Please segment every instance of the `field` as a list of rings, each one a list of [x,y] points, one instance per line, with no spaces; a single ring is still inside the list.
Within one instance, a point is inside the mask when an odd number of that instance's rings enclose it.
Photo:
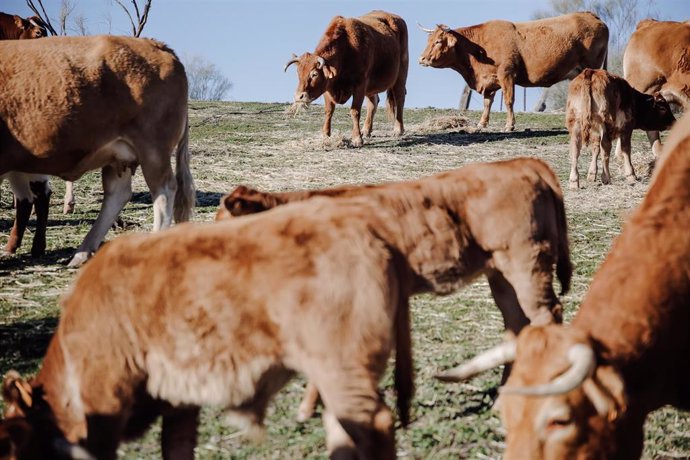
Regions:
[[[575,269],[572,290],[563,298],[567,319],[575,313],[590,281],[628,215],[642,199],[648,187],[651,152],[644,134],[636,134],[633,143],[633,162],[641,181],[627,185],[616,160],[612,159],[612,186],[585,181],[589,153],[580,159],[581,190],[567,191],[569,167],[568,138],[562,114],[517,114],[516,132],[503,134],[504,114],[493,114],[489,129],[478,131],[474,129],[480,113],[468,112],[464,120],[455,110],[410,109],[405,112],[406,135],[394,138],[384,110],[378,112],[373,135],[361,149],[349,148],[350,120],[347,108],[338,108],[334,118],[334,137],[325,141],[321,136],[322,108],[316,106],[295,115],[287,113],[287,105],[244,103],[193,103],[190,108],[190,144],[198,204],[194,220],[212,221],[220,197],[240,183],[274,191],[332,186],[345,183],[371,183],[414,178],[472,163],[527,156],[545,159],[554,169],[564,187],[572,253]],[[413,422],[407,430],[397,430],[398,454],[400,458],[500,458],[504,444],[500,420],[490,407],[499,379],[498,370],[461,385],[443,385],[432,378],[433,373],[462,361],[502,340],[502,321],[484,279],[468,288],[448,297],[416,296],[411,303],[417,390],[413,404]],[[58,298],[78,272],[63,265],[86,234],[98,211],[102,194],[99,174],[91,173],[77,183],[77,212],[66,217],[61,213],[62,181],[54,180],[47,256],[35,260],[28,256],[32,235],[28,235],[18,255],[0,259],[0,373],[12,368],[28,374],[36,372],[59,315]],[[203,459],[238,458],[325,458],[324,432],[318,416],[301,425],[294,420],[304,381],[296,378],[280,392],[269,409],[266,438],[262,444],[253,444],[227,425],[221,412],[209,408],[204,412],[196,458]],[[647,423],[645,458],[690,458],[690,416],[667,408],[652,415]],[[133,198],[121,215],[121,225],[109,232],[108,239],[124,233],[149,231],[152,225],[151,200],[140,173],[136,173]],[[159,428],[154,427],[144,439],[121,446],[121,459],[159,458],[158,442]],[[6,239],[12,220],[11,195],[5,185],[0,204],[0,235]],[[389,375],[383,383],[388,404],[395,406]]]

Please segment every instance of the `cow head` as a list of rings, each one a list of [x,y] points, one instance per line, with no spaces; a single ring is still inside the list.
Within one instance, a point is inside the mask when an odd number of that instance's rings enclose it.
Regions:
[[[36,16],[25,19],[18,16],[14,16],[15,25],[19,31],[18,39],[29,39],[47,37],[47,30],[42,20]]]
[[[559,325],[540,327],[526,327],[515,341],[507,342],[477,357],[471,361],[439,376],[444,381],[463,380],[494,366],[514,361],[511,374],[501,394],[498,404],[507,433],[505,459],[617,458],[618,449],[641,448],[642,439],[626,439],[626,446],[617,446],[617,424],[625,408],[623,380],[611,366],[597,364],[597,359],[589,339],[581,332]]]
[[[270,193],[266,193],[241,185],[230,193],[222,198],[216,216],[216,221],[224,220],[233,217],[262,212],[277,206],[280,204]]]
[[[419,25],[421,29],[429,34],[426,48],[422,53],[419,59],[419,63],[424,66],[429,66],[439,68],[443,68],[448,67],[453,62],[455,54],[455,47],[458,42],[458,34],[447,26],[440,24],[434,29],[426,29]]]
[[[642,116],[636,120],[636,127],[649,131],[659,131],[669,129],[675,121],[669,102],[658,92],[653,95],[646,96],[645,108],[642,112]]]
[[[287,62],[284,68],[285,72],[290,65],[296,64],[298,77],[298,83],[294,98],[295,102],[309,104],[326,92],[334,78],[338,75],[336,68],[328,63],[324,58],[307,52],[300,56],[293,55],[292,59]]]

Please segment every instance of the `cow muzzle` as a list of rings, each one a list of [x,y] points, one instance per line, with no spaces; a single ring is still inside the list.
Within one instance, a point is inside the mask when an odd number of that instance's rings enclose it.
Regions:
[[[429,59],[423,56],[420,56],[419,61],[418,59],[419,64],[423,66],[428,67],[430,66],[430,62]]]
[[[314,99],[310,98],[307,92],[296,92],[294,98],[294,103],[310,104],[313,100]]]

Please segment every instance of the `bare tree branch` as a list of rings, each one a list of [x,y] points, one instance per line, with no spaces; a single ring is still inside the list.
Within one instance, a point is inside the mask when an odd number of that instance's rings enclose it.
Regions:
[[[42,22],[43,22],[50,34],[56,36],[58,34],[52,25],[43,5],[42,0],[37,0],[39,7],[40,5],[41,12],[35,5],[33,0],[26,0],[27,5]]]
[[[138,5],[137,0],[131,0],[134,10],[134,17],[127,6],[123,2],[123,0],[112,0],[116,3],[124,10],[128,18],[129,18],[132,30],[132,35],[139,38],[148,19],[150,8],[151,8],[152,0],[146,0],[142,8]],[[134,22],[136,17],[136,23]]]
[[[59,26],[60,32],[59,30],[60,35],[67,35],[67,21],[69,17],[75,9],[75,5],[72,0],[62,0],[61,5],[59,16]]]

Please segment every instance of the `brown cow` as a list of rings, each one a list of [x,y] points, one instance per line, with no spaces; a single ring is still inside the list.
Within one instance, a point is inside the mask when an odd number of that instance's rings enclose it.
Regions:
[[[70,263],[75,266],[86,260],[97,248],[114,220],[131,195],[131,177],[136,167],[140,165],[154,201],[154,231],[171,225],[173,210],[177,222],[188,219],[194,203],[194,190],[189,168],[187,113],[187,82],[183,67],[173,52],[163,44],[152,40],[126,37],[98,36],[94,37],[55,37],[38,40],[0,40],[0,72],[4,77],[0,100],[0,175],[13,171],[56,175],[68,180],[74,180],[91,169],[102,168],[104,198],[100,214]],[[176,175],[172,170],[169,157],[175,151],[177,158]]]
[[[602,70],[586,69],[570,83],[566,108],[566,123],[570,136],[571,171],[569,180],[571,189],[579,189],[579,174],[577,168],[577,163],[583,143],[590,146],[592,154],[588,175],[588,181],[596,181],[598,154],[603,150],[603,169],[601,178],[603,185],[610,182],[609,160],[613,139],[619,139],[624,160],[624,170],[628,182],[635,182],[636,178],[631,161],[631,138],[633,129],[656,130],[668,129],[675,120],[668,102],[660,95],[646,95],[634,89],[624,79]]]
[[[491,105],[495,94],[500,88],[503,92],[507,113],[505,131],[513,131],[515,124],[513,109],[515,84],[527,87],[547,87],[566,79],[572,79],[586,68],[606,67],[608,28],[597,16],[589,12],[581,12],[550,18],[518,23],[496,20],[468,27],[453,29],[441,24],[434,29],[422,29],[429,34],[427,46],[419,59],[420,65],[438,68],[450,68],[460,73],[469,86],[484,96],[484,109],[478,127],[488,126]]]
[[[690,369],[687,364],[690,346],[690,234],[687,230],[690,220],[690,116],[685,116],[672,131],[646,197],[624,228],[593,280],[579,311],[570,326],[527,327],[518,337],[517,344],[509,342],[493,351],[503,348],[505,361],[515,360],[500,406],[507,433],[506,459],[596,458],[601,459],[638,459],[643,447],[643,425],[647,415],[654,410],[668,404],[690,411]],[[453,380],[469,376],[462,368],[444,375]],[[488,367],[480,355],[471,374]]]
[[[624,76],[633,88],[644,93],[651,94],[658,92],[668,101],[682,106],[686,112],[690,109],[690,23],[686,22],[662,21],[647,19],[638,23],[636,31],[632,34],[624,52],[623,64]],[[655,158],[661,150],[661,144],[658,131],[647,131]]]
[[[35,16],[25,19],[15,15],[11,15],[0,12],[0,40],[11,39],[28,39],[46,37],[47,33],[45,26],[39,17]]]
[[[261,426],[269,399],[297,372],[302,372],[318,386],[328,411],[324,418],[332,456],[353,454],[352,439],[360,459],[395,459],[392,415],[381,398],[377,388],[393,345],[396,349],[396,383],[401,417],[407,417],[412,390],[408,300],[411,287],[422,285],[446,290],[462,281],[458,268],[465,230],[453,219],[452,196],[446,207],[426,207],[401,191],[397,199],[414,205],[400,220],[377,202],[363,197],[338,201],[319,198],[259,215],[213,224],[185,224],[165,232],[124,236],[106,244],[81,270],[69,293],[62,298],[62,317],[37,377],[29,384],[12,374],[5,379],[4,390],[8,422],[24,416],[30,427],[10,436],[21,458],[56,458],[55,446],[80,442],[99,459],[114,459],[119,440],[139,436],[158,415],[163,415],[163,458],[193,458],[199,405],[223,406],[251,428]]]
[[[415,201],[431,207],[445,202],[448,196],[459,198],[454,207],[455,219],[464,226],[465,250],[461,252],[460,266],[457,273],[465,282],[454,287],[461,287],[483,274],[487,276],[493,296],[503,315],[506,328],[516,335],[528,322],[541,323],[560,322],[562,308],[552,286],[552,270],[555,262],[563,293],[569,289],[571,270],[563,198],[557,178],[545,163],[534,159],[518,159],[495,163],[469,165],[457,170],[443,173],[416,181],[386,184],[379,186],[354,186],[323,190],[280,193],[265,193],[240,186],[222,200],[217,216],[218,221],[229,217],[260,212],[293,201],[300,201],[316,196],[346,197],[361,196],[378,202],[403,218],[410,204],[389,198],[400,190],[418,196]],[[318,395],[315,387],[310,384],[298,412],[298,420],[305,420],[311,417]],[[428,291],[428,287],[419,286],[412,293]],[[440,188],[447,191],[440,195],[434,192]]]
[[[360,130],[360,113],[363,101],[366,96],[368,105],[363,134],[367,137],[371,135],[374,115],[379,101],[378,93],[387,91],[387,105],[389,116],[395,119],[394,131],[397,136],[403,134],[403,110],[406,92],[406,82],[408,70],[408,33],[405,21],[397,15],[381,11],[373,11],[358,18],[345,18],[339,15],[333,18],[313,53],[305,53],[299,57],[294,56],[285,66],[285,71],[291,64],[296,63],[299,82],[295,95],[295,102],[309,104],[323,94],[326,115],[323,130],[324,136],[331,136],[331,121],[336,103],[343,104],[352,96],[351,115],[353,123],[352,146],[362,147],[362,134]]]

